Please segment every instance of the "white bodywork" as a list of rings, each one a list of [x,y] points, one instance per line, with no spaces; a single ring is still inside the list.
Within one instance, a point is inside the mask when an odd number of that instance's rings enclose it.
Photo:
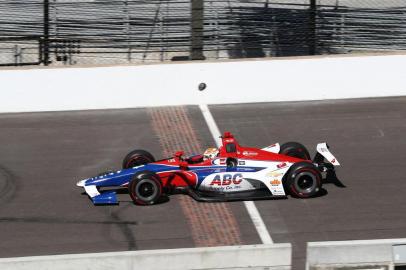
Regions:
[[[238,162],[238,171],[231,171],[215,173],[209,175],[204,179],[199,188],[199,190],[208,191],[233,192],[254,190],[262,187],[260,186],[266,186],[272,193],[272,195],[278,196],[282,196],[286,195],[283,186],[282,179],[285,174],[293,163],[286,162],[262,161],[239,159]],[[244,171],[244,168],[249,168],[252,167],[260,167],[265,169],[256,172]]]
[[[99,191],[98,191],[96,186],[94,185],[92,185],[86,186],[85,183],[87,179],[83,179],[85,180],[81,180],[75,184],[79,187],[83,187],[88,195],[92,198],[96,196],[100,195]]]
[[[88,186],[84,186],[84,188],[87,194],[92,198],[96,196],[100,195],[100,194],[95,185],[90,185]]]
[[[266,186],[274,196],[282,196],[286,195],[283,185],[283,177],[294,163],[288,162],[263,161],[243,159],[238,159],[238,170],[223,172],[214,173],[207,176],[200,185],[199,190],[208,191],[230,192],[247,191],[258,189],[262,186]],[[326,143],[319,143],[317,146],[317,152],[321,154],[326,160],[335,166],[340,165],[337,159],[330,152]],[[280,149],[280,145],[277,143],[262,149],[262,150],[274,153],[279,153]],[[253,167],[265,168],[255,172],[249,171],[244,171],[244,167],[248,170]],[[215,159],[212,163],[218,165],[222,164],[220,159]]]
[[[261,149],[262,150],[269,152],[275,153],[279,153],[280,149],[280,144],[278,143],[276,143]]]

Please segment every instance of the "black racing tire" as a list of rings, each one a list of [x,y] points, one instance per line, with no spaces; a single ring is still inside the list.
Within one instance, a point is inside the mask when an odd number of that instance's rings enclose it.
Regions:
[[[160,177],[156,174],[152,172],[144,171],[146,172],[141,172],[134,175],[131,181],[128,186],[130,196],[134,203],[138,205],[150,205],[154,204],[159,200],[162,195],[163,188],[162,183]]]
[[[285,188],[291,196],[298,198],[308,198],[316,196],[320,192],[322,185],[322,177],[319,171],[316,166],[311,163],[307,162],[299,162],[292,165],[284,178],[284,184]]]
[[[143,165],[148,163],[155,162],[155,159],[152,154],[147,151],[143,150],[133,150],[124,157],[122,164],[122,168],[125,169],[131,168],[137,166]]]
[[[310,154],[309,153],[306,147],[300,143],[296,142],[286,142],[288,143],[284,143],[280,148],[279,154],[281,154],[289,156],[306,160],[311,160]]]

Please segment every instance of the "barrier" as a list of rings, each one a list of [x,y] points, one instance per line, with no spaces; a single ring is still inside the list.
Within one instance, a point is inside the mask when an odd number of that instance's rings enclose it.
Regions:
[[[406,64],[406,55],[389,55],[385,56],[367,56],[269,59],[232,62],[232,61],[208,63],[204,62],[135,66],[102,67],[94,68],[49,68],[14,70],[0,70],[1,94],[0,112],[51,111],[139,107],[196,104],[218,104],[332,99],[392,96],[406,95],[406,77],[403,73],[403,69]],[[208,86],[205,90],[199,92],[198,85],[203,82]]]
[[[212,269],[243,269],[258,270],[262,269],[279,270],[290,269],[291,263],[291,244],[273,244],[271,245],[257,245],[199,248],[174,249],[162,250],[136,251],[67,255],[42,256],[0,259],[0,269],[5,270],[30,270],[34,269],[49,270],[72,270],[87,269],[98,270],[104,269],[131,270],[135,269],[156,270],[164,270],[203,269],[207,270]]]
[[[367,240],[345,241],[323,242],[311,242],[307,244],[307,257],[306,268],[307,270],[342,269],[383,269],[389,270],[393,269],[396,264],[406,264],[406,239],[382,239],[378,240]]]

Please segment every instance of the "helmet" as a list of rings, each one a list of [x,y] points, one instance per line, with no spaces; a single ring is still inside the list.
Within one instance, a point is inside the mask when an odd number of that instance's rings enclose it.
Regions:
[[[203,155],[205,159],[212,159],[216,157],[218,155],[219,151],[217,148],[207,148],[204,153]]]

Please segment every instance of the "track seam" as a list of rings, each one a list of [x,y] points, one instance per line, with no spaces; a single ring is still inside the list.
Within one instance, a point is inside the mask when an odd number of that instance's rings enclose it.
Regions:
[[[244,204],[251,219],[263,244],[272,244],[274,243],[268,230],[254,202],[252,201],[244,201]],[[219,148],[220,144],[221,146],[220,139],[221,133],[207,105],[202,103],[199,107],[201,111],[213,138]]]

